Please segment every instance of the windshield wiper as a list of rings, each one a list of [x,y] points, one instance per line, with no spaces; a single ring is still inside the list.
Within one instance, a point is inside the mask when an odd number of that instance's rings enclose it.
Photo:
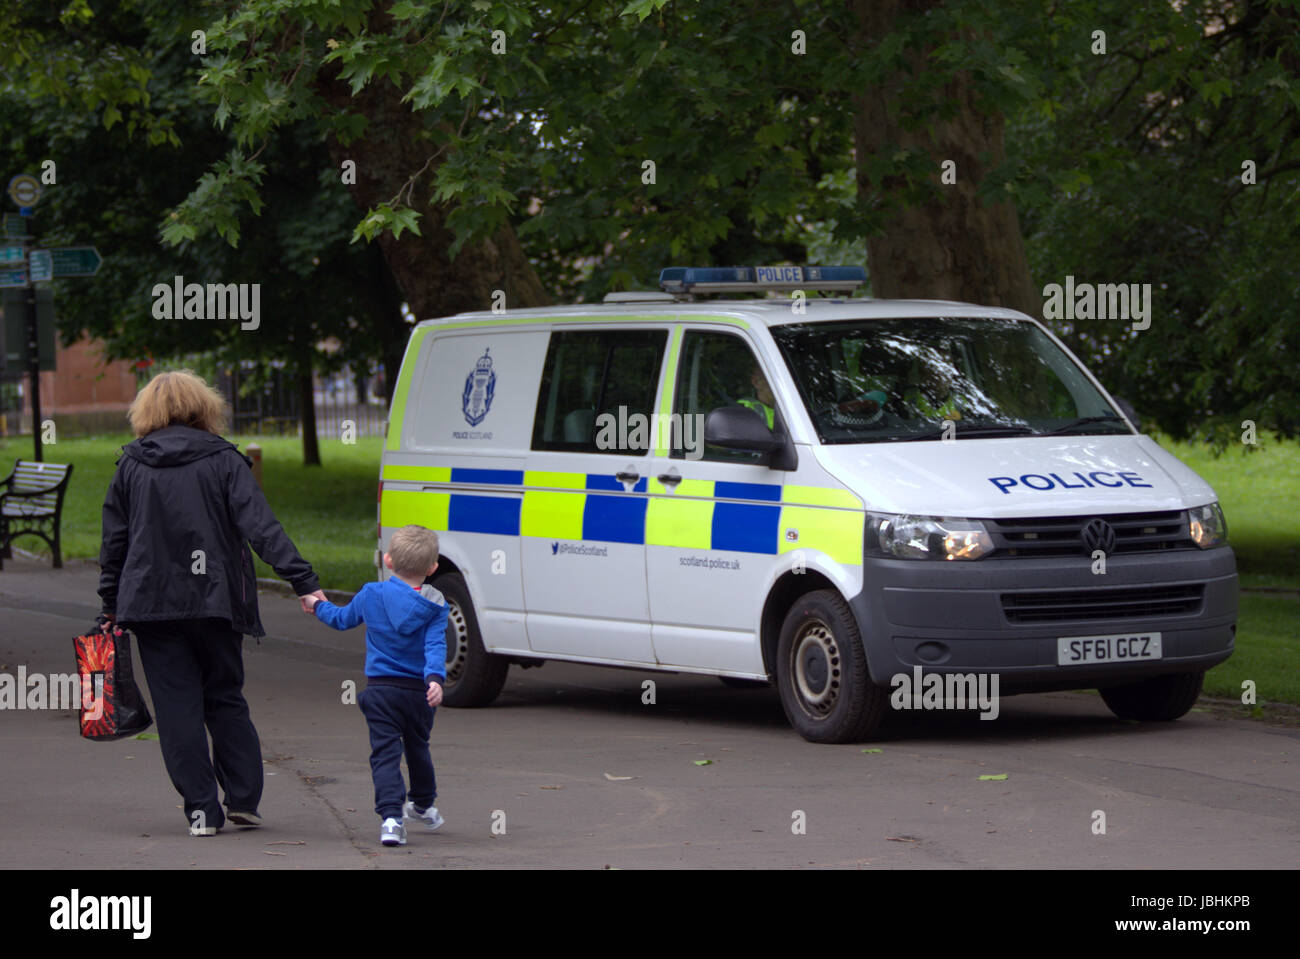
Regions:
[[[964,427],[959,425],[952,434],[955,439],[979,437],[1004,437],[1026,435],[1034,435],[1036,431],[1029,427],[1012,424]],[[923,433],[894,437],[890,441],[902,442],[943,439],[945,435],[945,430],[937,429]]]
[[[1113,413],[1104,415],[1082,417],[1054,429],[1042,432],[1038,435],[1056,435],[1065,433],[1080,427],[1105,422],[1124,423],[1123,418]]]

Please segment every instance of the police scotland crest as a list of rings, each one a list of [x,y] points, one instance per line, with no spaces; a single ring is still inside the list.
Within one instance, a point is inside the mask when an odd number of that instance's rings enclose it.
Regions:
[[[487,348],[483,356],[479,358],[466,380],[462,400],[462,411],[467,422],[473,427],[481,423],[489,411],[494,394],[496,377]]]

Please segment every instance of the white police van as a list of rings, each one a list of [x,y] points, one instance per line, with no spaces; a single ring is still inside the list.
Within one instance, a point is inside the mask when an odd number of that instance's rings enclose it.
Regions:
[[[555,660],[715,675],[734,685],[775,682],[791,725],[812,742],[858,741],[877,727],[900,676],[996,676],[1001,693],[1097,687],[1117,716],[1142,720],[1177,719],[1196,702],[1204,671],[1232,654],[1238,579],[1222,513],[1210,485],[1148,437],[1053,335],[1021,312],[952,302],[810,297],[812,291],[847,293],[865,281],[864,270],[850,267],[665,269],[660,292],[611,294],[603,304],[464,314],[420,323],[412,333],[393,400],[379,480],[379,539],[410,522],[438,530],[443,555],[435,584],[449,600],[447,705],[482,706],[497,697],[510,665]],[[791,298],[701,299],[704,293],[790,291]]]

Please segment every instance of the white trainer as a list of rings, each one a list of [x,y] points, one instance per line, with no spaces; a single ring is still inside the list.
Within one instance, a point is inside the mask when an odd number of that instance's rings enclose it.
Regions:
[[[432,806],[425,810],[421,811],[409,799],[403,806],[403,820],[417,820],[424,823],[428,831],[434,831],[444,825],[444,821],[436,807]]]
[[[390,816],[382,823],[380,840],[383,845],[389,846],[406,845],[406,831],[404,823]]]

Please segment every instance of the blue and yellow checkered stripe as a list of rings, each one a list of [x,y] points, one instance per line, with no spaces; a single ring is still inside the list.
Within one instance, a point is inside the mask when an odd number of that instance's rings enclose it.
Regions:
[[[382,480],[449,486],[448,490],[384,490],[380,521],[385,528],[415,523],[434,529],[538,538],[653,545],[685,549],[724,550],[775,555],[798,549],[817,550],[844,564],[861,564],[864,524],[863,503],[844,489],[684,479],[671,492],[656,480],[643,478],[628,492],[613,475],[541,471],[495,470],[385,465]],[[522,487],[522,497],[454,491],[456,484],[500,487],[503,492]],[[795,540],[786,534],[797,530]]]

